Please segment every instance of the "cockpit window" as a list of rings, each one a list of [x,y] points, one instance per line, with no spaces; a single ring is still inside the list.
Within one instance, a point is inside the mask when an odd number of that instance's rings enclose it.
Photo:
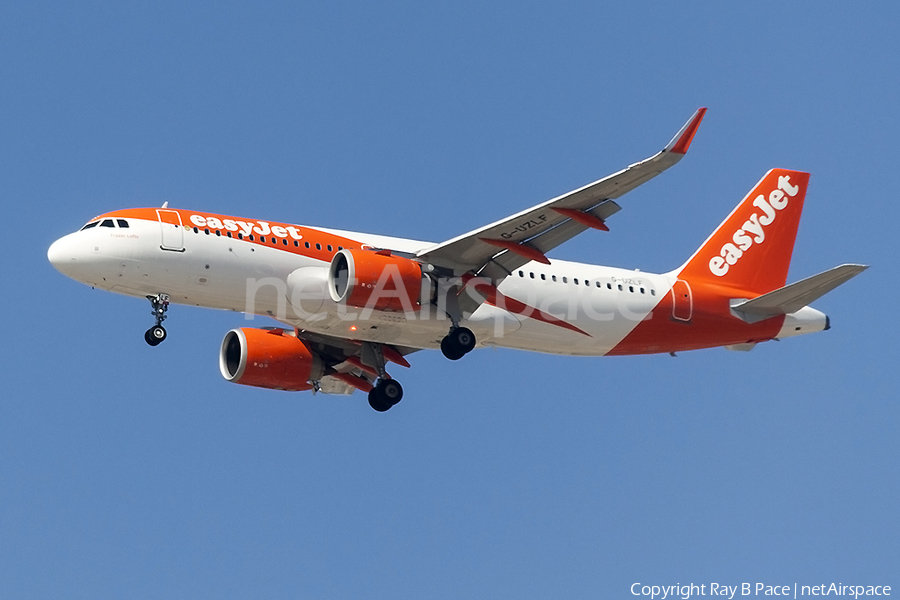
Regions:
[[[127,221],[123,219],[117,219],[116,221],[118,225],[119,228],[129,228],[129,225]]]
[[[96,227],[99,223],[99,221],[88,222],[85,226],[82,227],[81,231],[91,228]]]
[[[113,219],[105,219],[100,223],[100,227],[107,227],[114,228],[115,226],[112,220]]]

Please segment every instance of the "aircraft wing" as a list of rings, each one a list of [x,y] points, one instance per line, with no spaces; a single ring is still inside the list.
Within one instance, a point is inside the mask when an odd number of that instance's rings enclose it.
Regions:
[[[368,392],[374,385],[378,376],[371,362],[366,355],[366,343],[309,331],[299,330],[298,337],[306,342],[325,362],[325,374],[319,382],[319,391],[328,394],[347,395],[358,389]],[[404,357],[418,350],[410,347],[381,345],[380,350],[385,361],[406,367],[411,366]]]
[[[613,200],[648,181],[675,164],[685,155],[707,109],[700,107],[661,152],[607,177],[499,221],[421,251],[416,255],[419,260],[452,269],[457,276],[472,271],[497,283],[523,264],[533,260],[550,263],[544,254],[589,228],[606,230],[605,220],[621,208]]]

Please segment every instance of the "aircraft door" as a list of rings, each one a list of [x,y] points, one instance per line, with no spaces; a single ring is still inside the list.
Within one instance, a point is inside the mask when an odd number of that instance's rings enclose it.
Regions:
[[[692,293],[689,285],[686,281],[678,279],[675,283],[672,288],[671,292],[673,296],[673,312],[672,316],[674,320],[685,322],[689,322],[692,317]]]
[[[161,249],[165,250],[181,252],[185,250],[183,243],[183,237],[184,231],[179,213],[174,210],[157,209],[158,218],[161,226]]]

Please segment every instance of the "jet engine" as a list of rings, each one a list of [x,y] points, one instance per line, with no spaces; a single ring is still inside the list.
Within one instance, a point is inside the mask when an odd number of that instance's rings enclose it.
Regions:
[[[328,276],[328,287],[331,298],[336,302],[344,302],[348,305],[357,308],[369,308],[386,311],[397,311],[414,310],[419,306],[424,292],[425,298],[429,296],[431,288],[431,279],[423,274],[422,265],[416,261],[393,255],[388,251],[354,250],[343,249],[335,255],[330,265]]]
[[[323,364],[321,358],[291,332],[280,329],[239,328],[228,331],[223,341],[220,354],[220,371],[225,379],[232,382],[250,386],[291,391],[302,391],[312,389],[310,381],[320,379],[323,374]]]

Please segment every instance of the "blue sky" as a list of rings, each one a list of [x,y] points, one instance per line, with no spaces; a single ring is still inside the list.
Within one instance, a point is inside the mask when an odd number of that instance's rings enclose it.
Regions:
[[[0,597],[625,598],[632,583],[845,583],[899,586],[897,317],[896,184],[900,55],[896,4],[756,3],[605,4],[433,3],[42,3],[0,4],[0,192],[6,212],[3,276],[6,314],[0,347]],[[414,355],[402,404],[383,416],[369,409],[362,393],[348,398],[281,393],[230,385],[218,374],[217,353],[224,332],[245,322],[237,315],[180,307],[171,309],[166,344],[150,349],[141,337],[152,321],[146,302],[89,289],[58,274],[45,259],[48,244],[101,212],[132,206],[171,206],[442,241],[608,174],[659,150],[699,105],[710,109],[688,156],[677,167],[625,197],[608,234],[586,234],[554,251],[554,257],[653,271],[670,270],[687,258],[768,168],[781,166],[813,173],[789,278],[794,281],[847,261],[871,264],[873,268],[815,304],[832,317],[833,330],[740,353],[712,350],[665,356],[584,359],[483,349],[454,364],[435,352]]]

